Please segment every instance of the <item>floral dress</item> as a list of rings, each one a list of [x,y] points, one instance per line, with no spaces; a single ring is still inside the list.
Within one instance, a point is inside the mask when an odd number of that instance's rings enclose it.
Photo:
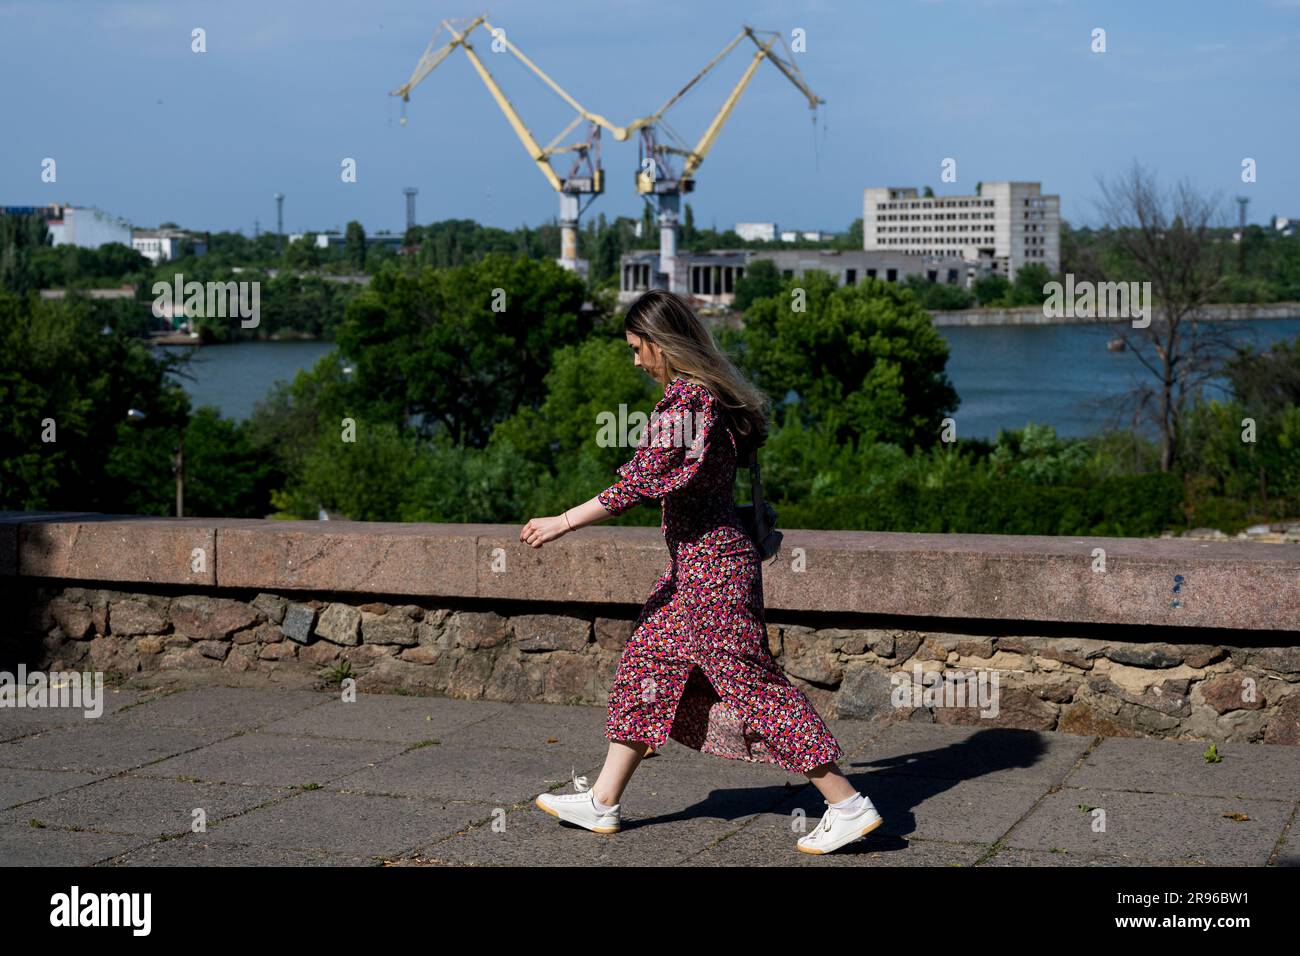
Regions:
[[[803,692],[790,682],[768,651],[759,553],[739,521],[732,494],[737,462],[737,443],[708,388],[679,377],[668,384],[632,459],[616,470],[622,479],[596,496],[605,509],[617,515],[645,500],[659,499],[670,563],[655,584],[621,656],[609,697],[606,739],[644,741],[659,749],[668,737],[701,752],[733,759],[774,764],[798,774],[842,758],[844,751]]]

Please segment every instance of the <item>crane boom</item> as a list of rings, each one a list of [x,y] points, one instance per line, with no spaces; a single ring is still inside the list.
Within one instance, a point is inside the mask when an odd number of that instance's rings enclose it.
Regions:
[[[636,172],[636,186],[638,193],[652,198],[660,231],[659,270],[668,289],[674,292],[687,292],[677,255],[677,235],[681,195],[694,190],[694,176],[712,148],[763,60],[768,59],[805,95],[812,110],[825,101],[817,97],[803,80],[798,68],[791,62],[787,63],[772,50],[781,34],[774,33],[764,42],[759,39],[758,32],[746,25],[710,62],[654,113],[631,122],[625,130],[641,132],[641,162]],[[663,118],[665,113],[714,68],[747,36],[757,48],[752,60],[692,150],[659,144],[657,130],[661,125],[672,134]],[[681,173],[675,174],[669,156],[679,156],[685,160]]]
[[[404,104],[409,102],[410,93],[421,82],[459,46],[463,50],[529,156],[552,188],[560,195],[561,266],[582,272],[584,263],[577,258],[577,225],[581,213],[580,196],[587,195],[593,197],[603,192],[604,181],[599,159],[599,139],[601,127],[617,129],[604,118],[587,110],[540,69],[483,16],[478,16],[459,29],[449,20],[443,20],[439,29],[446,29],[453,39],[435,51],[436,31],[407,81],[389,95],[401,96]],[[494,42],[499,41],[579,114],[546,148],[540,145],[496,80],[475,51],[468,37],[482,23],[492,32]],[[570,174],[562,179],[551,166],[551,156],[565,152],[576,153]],[[564,146],[558,144],[583,118],[591,124],[587,140]],[[584,162],[586,175],[582,175]]]

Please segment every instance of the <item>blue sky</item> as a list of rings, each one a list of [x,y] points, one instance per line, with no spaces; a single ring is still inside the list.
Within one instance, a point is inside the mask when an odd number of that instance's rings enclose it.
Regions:
[[[1300,0],[1078,0],[655,1],[499,0],[487,8],[494,24],[588,108],[620,123],[651,113],[747,24],[764,30],[806,30],[807,50],[796,58],[812,90],[826,100],[814,125],[805,99],[770,63],[761,67],[701,170],[691,202],[700,225],[776,220],[782,227],[841,229],[861,213],[862,188],[872,185],[932,185],[939,194],[970,193],[978,180],[1029,179],[1062,196],[1063,215],[1077,225],[1097,221],[1097,179],[1120,174],[1137,158],[1169,183],[1184,177],[1204,192],[1218,192],[1235,219],[1234,195],[1249,195],[1251,222],[1299,213]],[[145,228],[169,219],[199,230],[274,228],[274,192],[285,192],[285,231],[337,228],[355,217],[371,232],[404,225],[403,186],[417,186],[419,221],[463,217],[507,228],[555,217],[559,201],[521,146],[461,50],[413,91],[405,128],[392,90],[403,83],[441,20],[483,13],[481,6],[418,2],[310,0],[115,2],[111,0],[0,2],[0,205],[59,201],[98,206]],[[478,48],[539,142],[550,142],[573,114],[508,54],[492,55],[481,33]],[[668,115],[674,130],[693,143],[746,67],[748,40]],[[632,186],[637,146],[604,137],[607,188],[588,213],[640,215],[641,203]],[[340,181],[342,158],[357,159],[357,183]],[[44,157],[57,159],[58,182],[39,179]],[[1257,160],[1257,182],[1241,183],[1242,158]],[[194,27],[206,29],[207,53],[190,52]],[[957,159],[957,182],[940,182],[941,162]],[[1091,52],[1091,32],[1106,30],[1106,53]]]

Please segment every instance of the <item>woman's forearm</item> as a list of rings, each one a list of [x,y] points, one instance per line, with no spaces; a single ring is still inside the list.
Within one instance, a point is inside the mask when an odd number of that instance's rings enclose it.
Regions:
[[[585,502],[569,509],[564,514],[568,523],[574,530],[615,516],[601,504],[596,496]]]

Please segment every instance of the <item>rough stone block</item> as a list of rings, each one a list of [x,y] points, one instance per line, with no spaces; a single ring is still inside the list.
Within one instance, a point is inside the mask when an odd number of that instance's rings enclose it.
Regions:
[[[317,611],[307,605],[301,604],[292,604],[287,608],[281,627],[284,636],[299,644],[307,644],[311,639],[316,621]]]
[[[361,614],[357,609],[344,604],[332,603],[321,613],[314,632],[324,640],[341,645],[355,645],[360,643],[360,632]]]

